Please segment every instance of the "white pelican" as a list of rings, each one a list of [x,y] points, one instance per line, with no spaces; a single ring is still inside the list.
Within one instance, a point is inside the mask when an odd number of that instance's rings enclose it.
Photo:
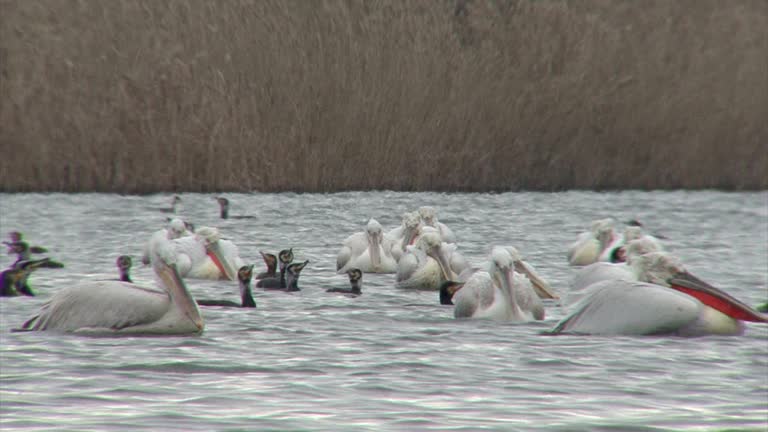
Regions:
[[[210,227],[202,227],[196,230],[195,235],[182,237],[171,240],[177,255],[177,266],[181,275],[188,278],[209,279],[225,279],[234,280],[237,276],[237,270],[244,265],[236,245],[230,241],[221,239],[218,229]]]
[[[188,225],[182,220],[178,218],[168,219],[168,225],[167,227],[154,232],[143,248],[142,263],[146,265],[150,264],[150,246],[154,240],[166,239],[170,240],[193,235],[193,232],[188,230]]]
[[[475,272],[464,283],[446,284],[441,288],[441,304],[446,297],[452,297],[455,318],[486,318],[501,321],[521,322],[545,319],[545,310],[537,289],[551,298],[552,294],[548,286],[534,274],[527,277],[515,271],[516,267],[527,272],[529,267],[523,265],[518,252],[514,247],[492,247],[486,269]]]
[[[603,250],[597,262],[623,262],[626,258],[626,246],[632,241],[642,239],[649,243],[653,243],[653,249],[659,251],[664,249],[658,239],[645,233],[642,227],[636,225],[632,225],[625,228],[623,235],[615,238],[614,242]]]
[[[578,238],[569,248],[567,257],[570,265],[575,266],[579,266],[588,265],[597,262],[603,251],[614,241],[615,235],[612,219],[600,219],[592,222],[590,230],[579,234]]]
[[[352,285],[348,288],[330,288],[325,291],[327,292],[340,293],[345,294],[349,294],[353,296],[358,296],[362,294],[362,278],[363,274],[361,270],[354,268],[346,272],[348,276],[350,285]]]
[[[726,293],[690,274],[675,257],[663,252],[652,252],[632,259],[631,265],[639,281],[634,281],[615,279],[598,282],[589,286],[585,297],[575,305],[572,312],[557,324],[551,333],[595,334],[604,335],[663,335],[696,336],[715,334],[722,335],[738,335],[744,332],[743,321],[768,322],[768,317]]]
[[[444,281],[457,279],[456,273],[451,268],[443,248],[444,243],[438,233],[433,231],[428,231],[421,235],[415,245],[408,246],[406,252],[401,258],[397,265],[396,284],[397,288],[431,290],[438,290]]]
[[[367,224],[365,230],[351,235],[344,240],[342,246],[337,255],[337,273],[344,273],[351,268],[357,268],[367,273],[394,273],[397,268],[397,263],[391,253],[391,245],[388,239],[384,237],[381,225],[374,219],[370,219]]]
[[[189,334],[203,332],[204,323],[196,302],[189,292],[177,270],[173,248],[166,239],[156,239],[151,246],[151,262],[160,284],[164,290],[160,290],[120,281],[94,281],[70,286],[58,292],[45,303],[38,314],[24,323],[21,330],[32,331],[86,332],[106,333],[118,335],[127,334]]]
[[[407,212],[403,214],[401,225],[391,230],[385,234],[391,245],[391,254],[396,261],[399,261],[407,246],[413,244],[419,235],[422,222],[418,212]]]
[[[447,243],[455,243],[456,239],[454,233],[443,223],[439,222],[436,211],[433,207],[427,206],[423,206],[418,209],[418,212],[424,225],[436,228],[439,232],[443,241]]]
[[[197,304],[200,306],[213,306],[230,307],[255,308],[256,304],[252,294],[251,284],[253,265],[247,265],[241,267],[238,271],[238,278],[241,301],[238,303],[228,300],[202,299],[197,300]]]
[[[616,279],[635,281],[639,280],[637,274],[630,266],[634,258],[648,253],[660,251],[658,244],[647,238],[643,237],[629,242],[624,248],[626,249],[626,261],[617,263],[597,262],[580,268],[575,274],[573,280],[570,285],[568,293],[563,303],[567,306],[574,304],[585,295],[585,289],[592,284],[605,280]]]

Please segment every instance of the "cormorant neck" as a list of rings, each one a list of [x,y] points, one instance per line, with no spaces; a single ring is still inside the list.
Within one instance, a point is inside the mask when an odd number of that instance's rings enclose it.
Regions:
[[[132,280],[130,276],[128,271],[122,271],[121,269],[120,276],[120,280],[124,282],[132,283]]]
[[[252,294],[250,283],[240,281],[241,295],[241,301],[242,307],[248,307],[255,308],[256,304]]]
[[[362,284],[360,280],[356,280],[358,281],[352,281],[350,282],[351,286],[351,292],[355,294],[361,294],[362,288]]]

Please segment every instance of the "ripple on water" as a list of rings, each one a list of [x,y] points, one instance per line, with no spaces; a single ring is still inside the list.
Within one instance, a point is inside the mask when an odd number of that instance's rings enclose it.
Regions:
[[[399,224],[402,212],[431,204],[459,238],[459,246],[472,264],[480,265],[491,244],[514,244],[559,293],[566,290],[573,272],[564,259],[565,249],[593,219],[610,215],[620,220],[635,218],[669,239],[665,244],[682,258],[691,271],[752,305],[768,301],[768,193],[674,192],[628,192],[616,193],[572,192],[556,193],[458,194],[376,192],[331,194],[228,194],[240,214],[252,214],[256,219],[221,221],[211,194],[183,194],[183,217],[200,226],[218,226],[226,237],[237,241],[243,260],[263,266],[259,252],[294,247],[297,258],[311,260],[300,279],[301,293],[255,291],[257,309],[202,308],[207,330],[198,337],[88,337],[8,332],[32,315],[54,291],[84,278],[112,278],[117,255],[140,255],[144,239],[163,224],[166,216],[152,209],[167,205],[167,195],[123,196],[104,194],[0,194],[0,231],[21,230],[32,243],[44,245],[66,268],[35,273],[31,280],[40,295],[34,298],[0,298],[0,429],[7,430],[203,431],[216,430],[526,430],[660,431],[665,430],[768,430],[768,326],[749,323],[744,337],[666,338],[543,336],[566,312],[557,302],[546,301],[547,319],[541,323],[515,324],[453,319],[451,308],[437,305],[438,293],[395,289],[393,275],[364,275],[363,296],[352,298],[325,293],[326,288],[347,285],[346,275],[335,274],[335,255],[342,240],[373,216],[388,229]],[[200,298],[238,298],[237,285],[226,281],[188,281],[189,289]],[[147,283],[153,280],[150,268],[136,265],[134,279]]]

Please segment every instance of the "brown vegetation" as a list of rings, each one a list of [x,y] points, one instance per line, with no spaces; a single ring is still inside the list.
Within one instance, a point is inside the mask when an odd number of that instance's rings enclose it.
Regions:
[[[203,191],[323,191],[380,189],[449,191],[665,188],[768,189],[768,3],[764,0],[442,0],[438,1],[286,0],[0,0],[0,189],[4,191],[108,191],[136,193],[170,190]]]

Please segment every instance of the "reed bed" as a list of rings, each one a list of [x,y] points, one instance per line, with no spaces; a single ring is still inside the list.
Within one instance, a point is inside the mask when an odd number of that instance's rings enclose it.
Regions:
[[[0,0],[0,188],[4,191],[96,191],[132,193],[167,191],[284,191],[319,192],[374,189],[460,191],[713,188],[743,190],[768,189],[768,2],[761,0],[438,0],[433,1],[293,0]]]

